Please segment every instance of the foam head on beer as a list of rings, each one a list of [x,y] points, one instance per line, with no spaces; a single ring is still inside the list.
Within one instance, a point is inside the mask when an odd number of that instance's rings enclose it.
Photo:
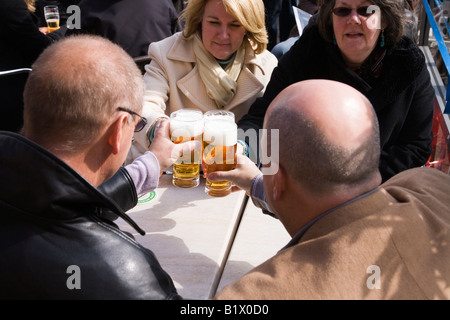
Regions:
[[[186,112],[186,110],[180,110],[174,113],[176,114],[170,119],[170,134],[172,139],[175,143],[179,143],[185,141],[194,140],[198,140],[191,138],[196,138],[202,135],[203,131],[203,125],[202,118],[203,116],[201,112]]]

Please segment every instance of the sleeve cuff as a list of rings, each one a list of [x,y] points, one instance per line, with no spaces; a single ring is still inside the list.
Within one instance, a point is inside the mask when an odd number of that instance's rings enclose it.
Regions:
[[[159,163],[155,155],[151,152],[147,151],[130,164],[125,167],[129,173],[135,185],[137,194],[140,195],[153,190],[158,186],[160,173],[160,168]]]
[[[273,211],[267,202],[266,203],[263,185],[263,174],[260,174],[254,178],[250,191],[250,195],[253,203],[255,206],[261,209],[266,213],[267,211],[271,216],[273,212]]]

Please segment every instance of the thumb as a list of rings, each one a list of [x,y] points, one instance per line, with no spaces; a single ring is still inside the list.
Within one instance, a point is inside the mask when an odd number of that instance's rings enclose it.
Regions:
[[[207,178],[212,181],[222,181],[226,180],[228,181],[232,181],[234,173],[233,170],[229,170],[231,171],[219,171],[208,173],[207,174]]]
[[[158,120],[155,125],[155,129],[154,136],[156,137],[157,135],[162,137],[165,138],[170,139],[169,126],[170,123],[168,119],[164,118],[162,118]]]

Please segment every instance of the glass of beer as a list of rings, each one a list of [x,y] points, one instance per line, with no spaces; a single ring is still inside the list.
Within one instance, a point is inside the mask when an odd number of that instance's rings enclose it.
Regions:
[[[201,144],[203,129],[203,114],[200,110],[182,109],[171,113],[170,118],[170,130],[171,140],[176,144],[188,141],[199,141]],[[183,188],[191,188],[199,185],[200,170],[200,166],[202,159],[202,155],[201,150],[196,150],[187,154],[183,154],[173,165],[173,177],[172,181],[175,186]]]
[[[207,173],[218,171],[226,171],[234,169],[236,165],[237,135],[237,126],[235,122],[226,118],[224,119],[218,118],[205,121],[203,135],[203,161],[204,161]],[[222,197],[230,194],[232,185],[230,181],[211,181],[206,178],[205,191],[208,195],[216,197]]]
[[[54,5],[49,5],[44,7],[44,14],[45,18],[48,28],[48,32],[52,32],[59,29],[60,18],[59,13],[58,6]]]

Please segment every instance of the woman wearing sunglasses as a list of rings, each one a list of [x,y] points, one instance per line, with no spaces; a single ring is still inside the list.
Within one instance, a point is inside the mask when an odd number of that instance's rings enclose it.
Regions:
[[[434,92],[422,52],[410,38],[403,36],[404,12],[403,0],[319,0],[319,12],[304,31],[301,37],[281,59],[273,74],[263,97],[253,103],[248,113],[238,124],[241,129],[261,129],[265,112],[273,99],[286,87],[296,82],[309,79],[327,79],[339,81],[352,86],[364,94],[371,102],[377,114],[380,128],[381,148],[380,168],[384,181],[403,170],[424,165],[431,154],[433,104]]]

